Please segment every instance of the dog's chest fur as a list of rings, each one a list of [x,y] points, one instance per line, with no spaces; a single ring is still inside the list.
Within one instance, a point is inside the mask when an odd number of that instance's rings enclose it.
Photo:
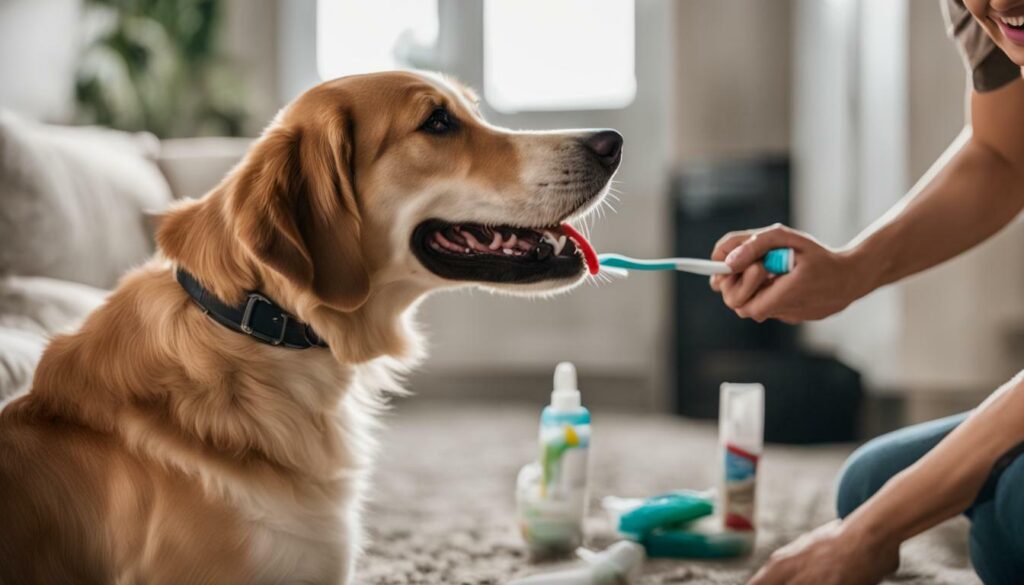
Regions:
[[[257,580],[278,583],[345,583],[351,578],[353,561],[360,546],[361,532],[359,519],[365,479],[376,445],[371,435],[374,414],[379,405],[377,384],[391,382],[386,369],[372,365],[353,369],[342,383],[346,384],[345,392],[326,426],[320,439],[337,442],[331,447],[324,447],[322,453],[311,457],[311,461],[325,466],[307,479],[292,479],[283,494],[276,485],[241,486],[229,495],[243,520],[243,526],[250,531],[250,550],[253,573]],[[305,441],[315,441],[314,437],[304,437]]]
[[[197,457],[194,449],[175,440],[171,434],[158,433],[143,413],[125,420],[124,435],[131,448],[180,471],[199,485],[207,500],[226,509],[234,520],[232,532],[243,544],[240,572],[246,575],[245,583],[345,583],[350,578],[352,558],[359,547],[359,513],[364,477],[372,459],[375,443],[371,436],[375,411],[380,408],[379,392],[392,384],[388,368],[378,362],[360,366],[341,366],[324,350],[290,352],[291,360],[269,359],[281,351],[257,349],[244,373],[223,373],[207,383],[230,385],[231,399],[212,405],[181,404],[171,409],[188,414],[190,420],[201,420],[203,408],[217,408],[217,429],[207,429],[207,441],[229,449],[244,445],[257,455],[255,464],[238,464],[234,458],[209,453]],[[216,395],[207,389],[193,399],[205,401]],[[219,534],[215,529],[196,527],[197,534]],[[261,370],[274,370],[273,377]]]

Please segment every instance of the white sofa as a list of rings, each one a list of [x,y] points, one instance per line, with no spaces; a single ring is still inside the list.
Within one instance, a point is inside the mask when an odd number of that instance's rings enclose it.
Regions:
[[[0,403],[26,389],[42,352],[52,335],[75,327],[97,305],[124,272],[153,255],[152,229],[159,214],[178,197],[199,197],[217,183],[246,151],[251,139],[219,138],[186,139],[161,141],[150,135],[119,132],[100,128],[54,126],[37,123],[8,111],[0,111]]]
[[[73,327],[100,302],[123,272],[152,255],[151,219],[177,197],[197,197],[213,186],[247,149],[250,139],[194,139],[159,141],[151,135],[67,126],[74,113],[74,78],[86,29],[82,0],[0,0],[0,133],[0,403],[26,388],[46,343],[53,334]]]

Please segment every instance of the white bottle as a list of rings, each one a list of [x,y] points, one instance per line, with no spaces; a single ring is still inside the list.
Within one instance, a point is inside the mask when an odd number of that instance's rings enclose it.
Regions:
[[[591,417],[588,410],[581,403],[581,394],[577,386],[576,368],[569,362],[558,363],[555,371],[550,405],[543,410],[540,421],[539,436],[541,451],[540,461],[542,469],[542,496],[554,499],[576,499],[585,502],[586,496]]]
[[[568,553],[582,544],[588,493],[588,459],[590,439],[590,412],[582,405],[573,364],[564,361],[556,367],[551,402],[542,412],[539,428],[540,457],[538,461],[521,469],[517,483],[517,497],[520,527],[534,557],[540,558]]]
[[[757,469],[763,446],[764,404],[764,387],[760,384],[745,384],[723,383],[720,389],[719,439],[722,465],[719,508],[725,530],[749,535],[751,547],[756,535],[756,489]]]

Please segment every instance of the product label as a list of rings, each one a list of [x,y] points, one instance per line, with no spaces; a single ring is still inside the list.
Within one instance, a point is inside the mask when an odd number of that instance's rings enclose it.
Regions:
[[[543,431],[542,444],[542,496],[552,499],[582,499],[585,492],[587,471],[587,449],[589,445],[589,425],[571,425],[567,424]]]
[[[756,473],[757,469],[758,456],[732,445],[726,444],[724,451],[724,464],[725,482],[723,488],[723,512],[725,527],[731,530],[754,530],[755,520]]]

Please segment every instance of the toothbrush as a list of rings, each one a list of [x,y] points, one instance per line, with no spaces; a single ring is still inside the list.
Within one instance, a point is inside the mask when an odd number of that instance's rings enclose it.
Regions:
[[[641,260],[618,254],[606,253],[597,255],[601,269],[608,268],[634,270],[654,271],[673,270],[703,275],[728,274],[733,273],[725,262],[688,258],[667,258],[647,260]],[[763,265],[769,273],[777,275],[787,274],[793,269],[795,255],[792,248],[777,248],[769,251],[763,259]]]

